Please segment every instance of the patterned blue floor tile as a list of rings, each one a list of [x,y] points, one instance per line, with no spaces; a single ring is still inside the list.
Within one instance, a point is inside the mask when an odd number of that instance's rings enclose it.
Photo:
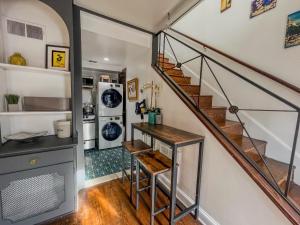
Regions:
[[[111,174],[113,174],[121,171],[122,167],[122,149],[123,148],[120,147],[116,148],[108,149],[104,150],[100,150],[96,149],[86,150],[84,154],[85,156],[85,179],[88,180],[93,179]],[[130,156],[126,151],[125,153],[125,164],[126,168],[130,168]]]

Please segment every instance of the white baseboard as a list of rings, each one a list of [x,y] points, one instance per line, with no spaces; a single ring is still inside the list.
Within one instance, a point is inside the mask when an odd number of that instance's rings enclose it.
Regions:
[[[89,180],[86,180],[84,186],[85,188],[89,188],[106,182],[120,178],[121,178],[122,174],[122,172],[117,172],[119,173],[112,174],[105,176]]]
[[[207,213],[204,209],[200,207],[199,210],[199,217],[198,219],[202,224],[207,225],[221,225],[216,220]],[[177,188],[177,198],[187,207],[193,204],[194,202],[190,197],[179,188]],[[170,185],[170,181],[169,180],[166,176],[162,175],[158,178],[161,182],[165,187],[165,188],[169,189]]]

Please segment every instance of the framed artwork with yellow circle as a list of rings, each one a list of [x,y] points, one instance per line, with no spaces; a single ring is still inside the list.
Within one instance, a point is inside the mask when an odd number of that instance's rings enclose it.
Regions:
[[[46,45],[46,68],[50,69],[66,71],[69,71],[69,60],[70,48],[65,46],[50,45]]]

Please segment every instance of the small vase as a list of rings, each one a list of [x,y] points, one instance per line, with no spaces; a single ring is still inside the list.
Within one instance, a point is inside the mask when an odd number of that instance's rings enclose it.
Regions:
[[[20,111],[19,106],[18,104],[8,104],[8,112],[19,112]]]
[[[154,112],[149,112],[148,115],[148,123],[152,125],[155,125],[156,123],[156,113]]]

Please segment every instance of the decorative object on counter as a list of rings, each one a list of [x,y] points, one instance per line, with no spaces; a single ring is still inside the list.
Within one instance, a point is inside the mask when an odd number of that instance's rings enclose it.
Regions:
[[[149,106],[149,109],[150,111],[155,109],[157,106],[157,98],[159,94],[160,90],[160,89],[159,85],[155,84],[154,84],[153,80],[152,82],[145,83],[142,88],[141,91],[142,94],[145,90],[150,89],[151,89],[150,108]],[[154,106],[153,103],[153,97],[155,98],[154,101]]]
[[[277,0],[252,0],[251,7],[250,19],[251,18],[252,18],[259,15],[276,7]]]
[[[31,142],[35,141],[40,137],[45,136],[49,133],[47,131],[43,131],[41,132],[36,133],[28,132],[21,132],[17,133],[4,137],[5,140],[10,141],[26,142]]]
[[[33,97],[25,96],[23,99],[23,107],[24,111],[70,111],[71,109],[71,102],[70,98],[47,97]]]
[[[285,48],[287,48],[295,46],[300,45],[300,11],[298,11],[294,13],[289,15],[288,18],[286,33],[285,42]]]
[[[21,55],[22,54],[17,52],[15,53],[9,57],[8,62],[9,60],[9,64],[24,66],[28,65],[27,64],[26,59]]]
[[[161,125],[162,123],[162,116],[161,109],[160,108],[156,108],[155,112],[156,110],[156,124]]]
[[[152,125],[155,125],[156,123],[156,112],[154,111],[149,111],[148,114],[148,123]]]
[[[162,118],[161,109],[159,108],[155,108],[153,109],[148,111],[148,123],[152,125],[158,124],[162,124]]]
[[[58,138],[69,138],[71,135],[71,121],[67,120],[57,120],[59,121],[55,121],[55,128],[56,134]]]
[[[20,111],[19,106],[19,99],[20,97],[18,95],[8,94],[6,95],[5,96],[5,97],[7,105],[7,111],[10,112],[16,112]]]
[[[147,112],[146,105],[146,101],[145,99],[143,100],[139,103],[140,102],[136,102],[136,107],[135,112],[137,115],[141,115],[141,119],[143,120],[144,118],[144,114],[148,113]]]
[[[231,6],[231,2],[233,1],[229,0],[221,0],[221,12],[223,12],[230,8]]]
[[[46,68],[51,69],[67,71],[69,71],[69,54],[70,48],[65,46],[47,45],[46,46]]]
[[[111,83],[111,79],[109,75],[101,75],[100,78],[100,82],[102,82]]]
[[[138,91],[139,89],[138,84],[139,86],[138,78],[135,78],[127,82],[128,96],[129,101],[137,101],[138,99]]]

